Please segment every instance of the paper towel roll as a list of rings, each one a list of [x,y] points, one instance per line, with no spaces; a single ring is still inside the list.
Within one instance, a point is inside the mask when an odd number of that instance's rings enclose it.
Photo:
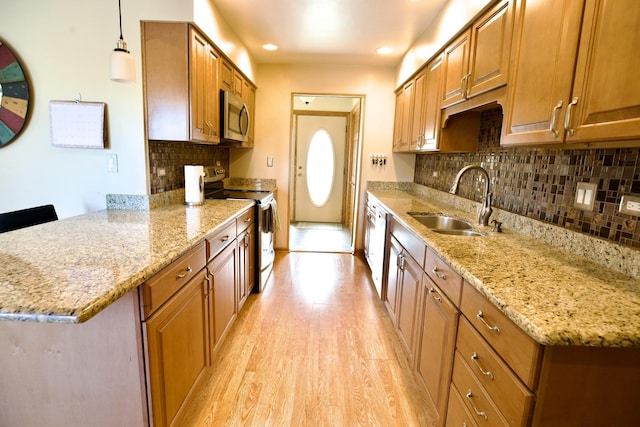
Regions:
[[[184,165],[185,185],[185,204],[190,205],[200,205],[204,203],[204,166],[200,165]]]

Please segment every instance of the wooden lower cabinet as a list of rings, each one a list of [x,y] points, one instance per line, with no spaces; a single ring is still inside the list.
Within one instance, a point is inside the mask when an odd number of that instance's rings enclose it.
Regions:
[[[151,412],[154,426],[167,426],[174,425],[191,392],[196,386],[208,364],[208,346],[205,272],[203,269],[148,319],[143,323],[146,343],[151,402]]]
[[[211,349],[213,355],[216,352],[223,338],[227,333],[237,314],[236,273],[237,275],[237,248],[235,244],[230,244],[207,265],[208,275],[210,283],[211,289],[209,296],[209,317],[211,336]]]
[[[411,256],[406,250],[403,250],[400,256],[399,274],[398,281],[398,293],[399,297],[397,313],[397,328],[406,350],[410,364],[413,364],[416,351],[416,340],[415,333],[417,312],[419,307],[421,286],[423,273],[422,266],[415,260]]]
[[[459,312],[457,308],[445,295],[426,274],[424,274],[421,288],[422,318],[418,328],[419,342],[419,353],[416,366],[417,373],[422,380],[438,412],[438,418],[441,425],[446,413],[455,344]]]

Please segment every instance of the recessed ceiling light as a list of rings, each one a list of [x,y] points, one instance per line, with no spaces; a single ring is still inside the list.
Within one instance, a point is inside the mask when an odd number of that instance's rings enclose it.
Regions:
[[[271,51],[274,51],[278,49],[278,46],[270,43],[269,43],[262,45],[263,49]]]
[[[393,52],[393,49],[390,47],[384,46],[377,49],[376,48],[377,53],[381,55],[385,55],[389,54]]]

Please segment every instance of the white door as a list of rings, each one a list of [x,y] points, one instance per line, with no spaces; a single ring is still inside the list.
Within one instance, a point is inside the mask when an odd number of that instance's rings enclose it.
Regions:
[[[338,116],[297,115],[296,126],[295,199],[294,220],[308,222],[329,222],[338,223],[342,222],[342,212],[344,173],[344,154],[346,138],[346,116]]]

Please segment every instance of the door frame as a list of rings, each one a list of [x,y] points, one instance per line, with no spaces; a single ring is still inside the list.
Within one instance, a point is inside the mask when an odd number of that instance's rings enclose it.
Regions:
[[[363,143],[364,116],[366,95],[354,94],[309,93],[293,92],[291,96],[291,116],[289,182],[289,220],[287,224],[287,249],[289,248],[290,238],[289,229],[295,210],[295,200],[296,146],[297,116],[302,115],[335,116],[342,116],[346,117],[347,130],[344,157],[343,199],[342,203],[343,215],[342,221],[343,225],[349,228],[351,236],[350,248],[352,255],[355,251],[357,224],[357,216],[359,201],[362,149]],[[328,98],[348,98],[354,100],[354,107],[349,111],[337,111],[325,108],[296,109],[294,101],[295,97]],[[359,115],[358,120],[353,120],[354,110]],[[353,129],[355,123],[358,129]]]

